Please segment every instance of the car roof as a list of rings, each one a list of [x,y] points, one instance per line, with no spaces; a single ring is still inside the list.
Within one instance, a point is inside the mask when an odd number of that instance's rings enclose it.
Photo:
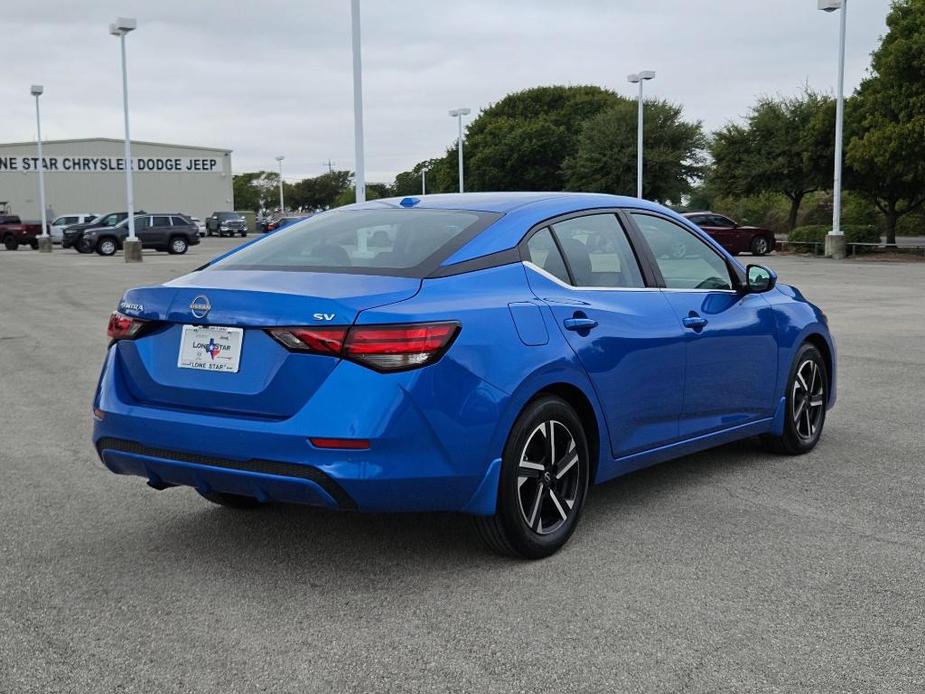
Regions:
[[[611,206],[615,207],[636,206],[652,204],[635,198],[596,193],[559,192],[479,192],[477,193],[458,193],[419,195],[378,199],[348,206],[342,209],[374,209],[384,207],[401,207],[401,201],[408,199],[418,201],[412,206],[416,209],[432,209],[465,210],[486,212],[505,213],[527,206],[538,206],[544,203],[567,202],[577,205],[579,209],[584,205],[590,207]]]

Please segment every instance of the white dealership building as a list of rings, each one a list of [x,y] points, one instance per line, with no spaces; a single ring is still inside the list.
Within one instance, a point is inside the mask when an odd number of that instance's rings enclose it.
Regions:
[[[203,219],[214,211],[234,210],[231,162],[231,150],[214,148],[133,141],[132,146],[135,209],[151,212],[178,212]],[[104,213],[124,210],[126,205],[126,187],[124,165],[124,141],[109,138],[43,141],[43,154],[47,205],[56,216],[83,212]],[[25,220],[40,220],[37,147],[35,142],[0,144],[0,202],[7,202],[13,212]]]

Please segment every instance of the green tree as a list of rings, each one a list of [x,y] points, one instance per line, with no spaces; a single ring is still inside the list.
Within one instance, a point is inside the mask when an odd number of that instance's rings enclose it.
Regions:
[[[565,159],[575,153],[582,124],[602,111],[625,100],[613,92],[594,86],[543,86],[512,93],[485,109],[468,127],[465,142],[466,188],[472,190],[562,190],[566,185],[562,169]],[[436,171],[440,186],[450,184],[453,191],[458,185],[456,144],[447,151],[443,166]]]
[[[737,197],[758,195],[764,193],[780,193],[788,198],[790,207],[787,223],[788,229],[793,229],[796,225],[801,204],[805,196],[829,183],[832,173],[834,110],[832,100],[807,88],[795,98],[762,98],[752,109],[744,124],[730,124],[713,135],[711,146],[711,154],[714,162],[713,179],[718,190],[724,195]]]
[[[233,175],[233,184],[234,206],[236,210],[251,210],[256,212],[263,209],[278,207],[279,174],[275,172],[260,171]],[[284,194],[288,202],[292,191],[290,184],[284,182]]]
[[[335,205],[340,195],[352,185],[352,172],[348,171],[336,170],[314,177],[303,179],[291,185],[291,192],[287,191],[286,200],[289,206],[312,210],[326,209]]]
[[[849,187],[873,201],[885,217],[885,228],[888,245],[895,244],[897,224],[901,217],[922,207],[925,202],[925,3],[921,0],[895,0],[887,18],[888,32],[873,55],[870,76],[862,82],[853,98],[848,102],[846,122],[851,133],[846,150],[846,177]]]
[[[636,187],[637,106],[630,99],[622,101],[586,121],[581,130],[576,153],[565,161],[564,168],[568,189],[634,195]],[[662,100],[646,101],[644,148],[645,156],[643,183],[646,197],[655,200],[680,202],[682,196],[690,192],[695,181],[704,175],[703,152],[706,142],[701,123],[682,120],[682,107]]]
[[[366,201],[373,200],[391,196],[392,189],[388,184],[382,183],[366,183]],[[341,192],[331,206],[336,207],[352,204],[356,202],[355,188],[352,185]]]
[[[396,196],[406,196],[417,195],[421,193],[422,171],[427,171],[426,180],[427,193],[445,192],[438,189],[435,171],[440,159],[430,159],[418,163],[410,170],[397,174],[392,187],[392,194]]]

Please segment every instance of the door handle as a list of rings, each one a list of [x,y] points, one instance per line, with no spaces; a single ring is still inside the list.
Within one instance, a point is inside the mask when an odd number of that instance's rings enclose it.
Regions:
[[[594,329],[598,324],[597,320],[585,317],[574,317],[570,318],[564,319],[563,323],[565,328],[572,331],[580,331]]]
[[[699,332],[708,324],[708,320],[691,311],[689,316],[682,319],[682,322],[685,327],[692,329],[697,332]]]

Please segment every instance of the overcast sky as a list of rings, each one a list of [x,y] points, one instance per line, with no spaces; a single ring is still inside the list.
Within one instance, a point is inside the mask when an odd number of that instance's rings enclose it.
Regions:
[[[657,78],[647,84],[648,94],[682,103],[686,116],[714,129],[745,114],[758,94],[792,94],[804,83],[834,94],[838,15],[819,12],[815,0],[362,0],[362,15],[367,179],[386,182],[422,159],[442,154],[455,137],[455,123],[447,109],[466,105],[476,112],[512,91],[548,84],[593,84],[632,94],[624,76],[641,69],[656,70]],[[118,40],[108,35],[108,24],[116,15],[137,17],[139,29],[128,37],[130,107],[133,139],[230,148],[235,172],[275,168],[274,155],[284,154],[287,180],[320,174],[329,157],[337,168],[354,169],[349,0],[254,1],[158,0],[111,2],[104,0],[3,0],[0,48],[0,143],[35,139],[35,120],[28,85],[41,82],[44,138],[123,137]],[[846,89],[853,90],[868,69],[869,55],[884,32],[889,0],[852,1],[849,12]]]

